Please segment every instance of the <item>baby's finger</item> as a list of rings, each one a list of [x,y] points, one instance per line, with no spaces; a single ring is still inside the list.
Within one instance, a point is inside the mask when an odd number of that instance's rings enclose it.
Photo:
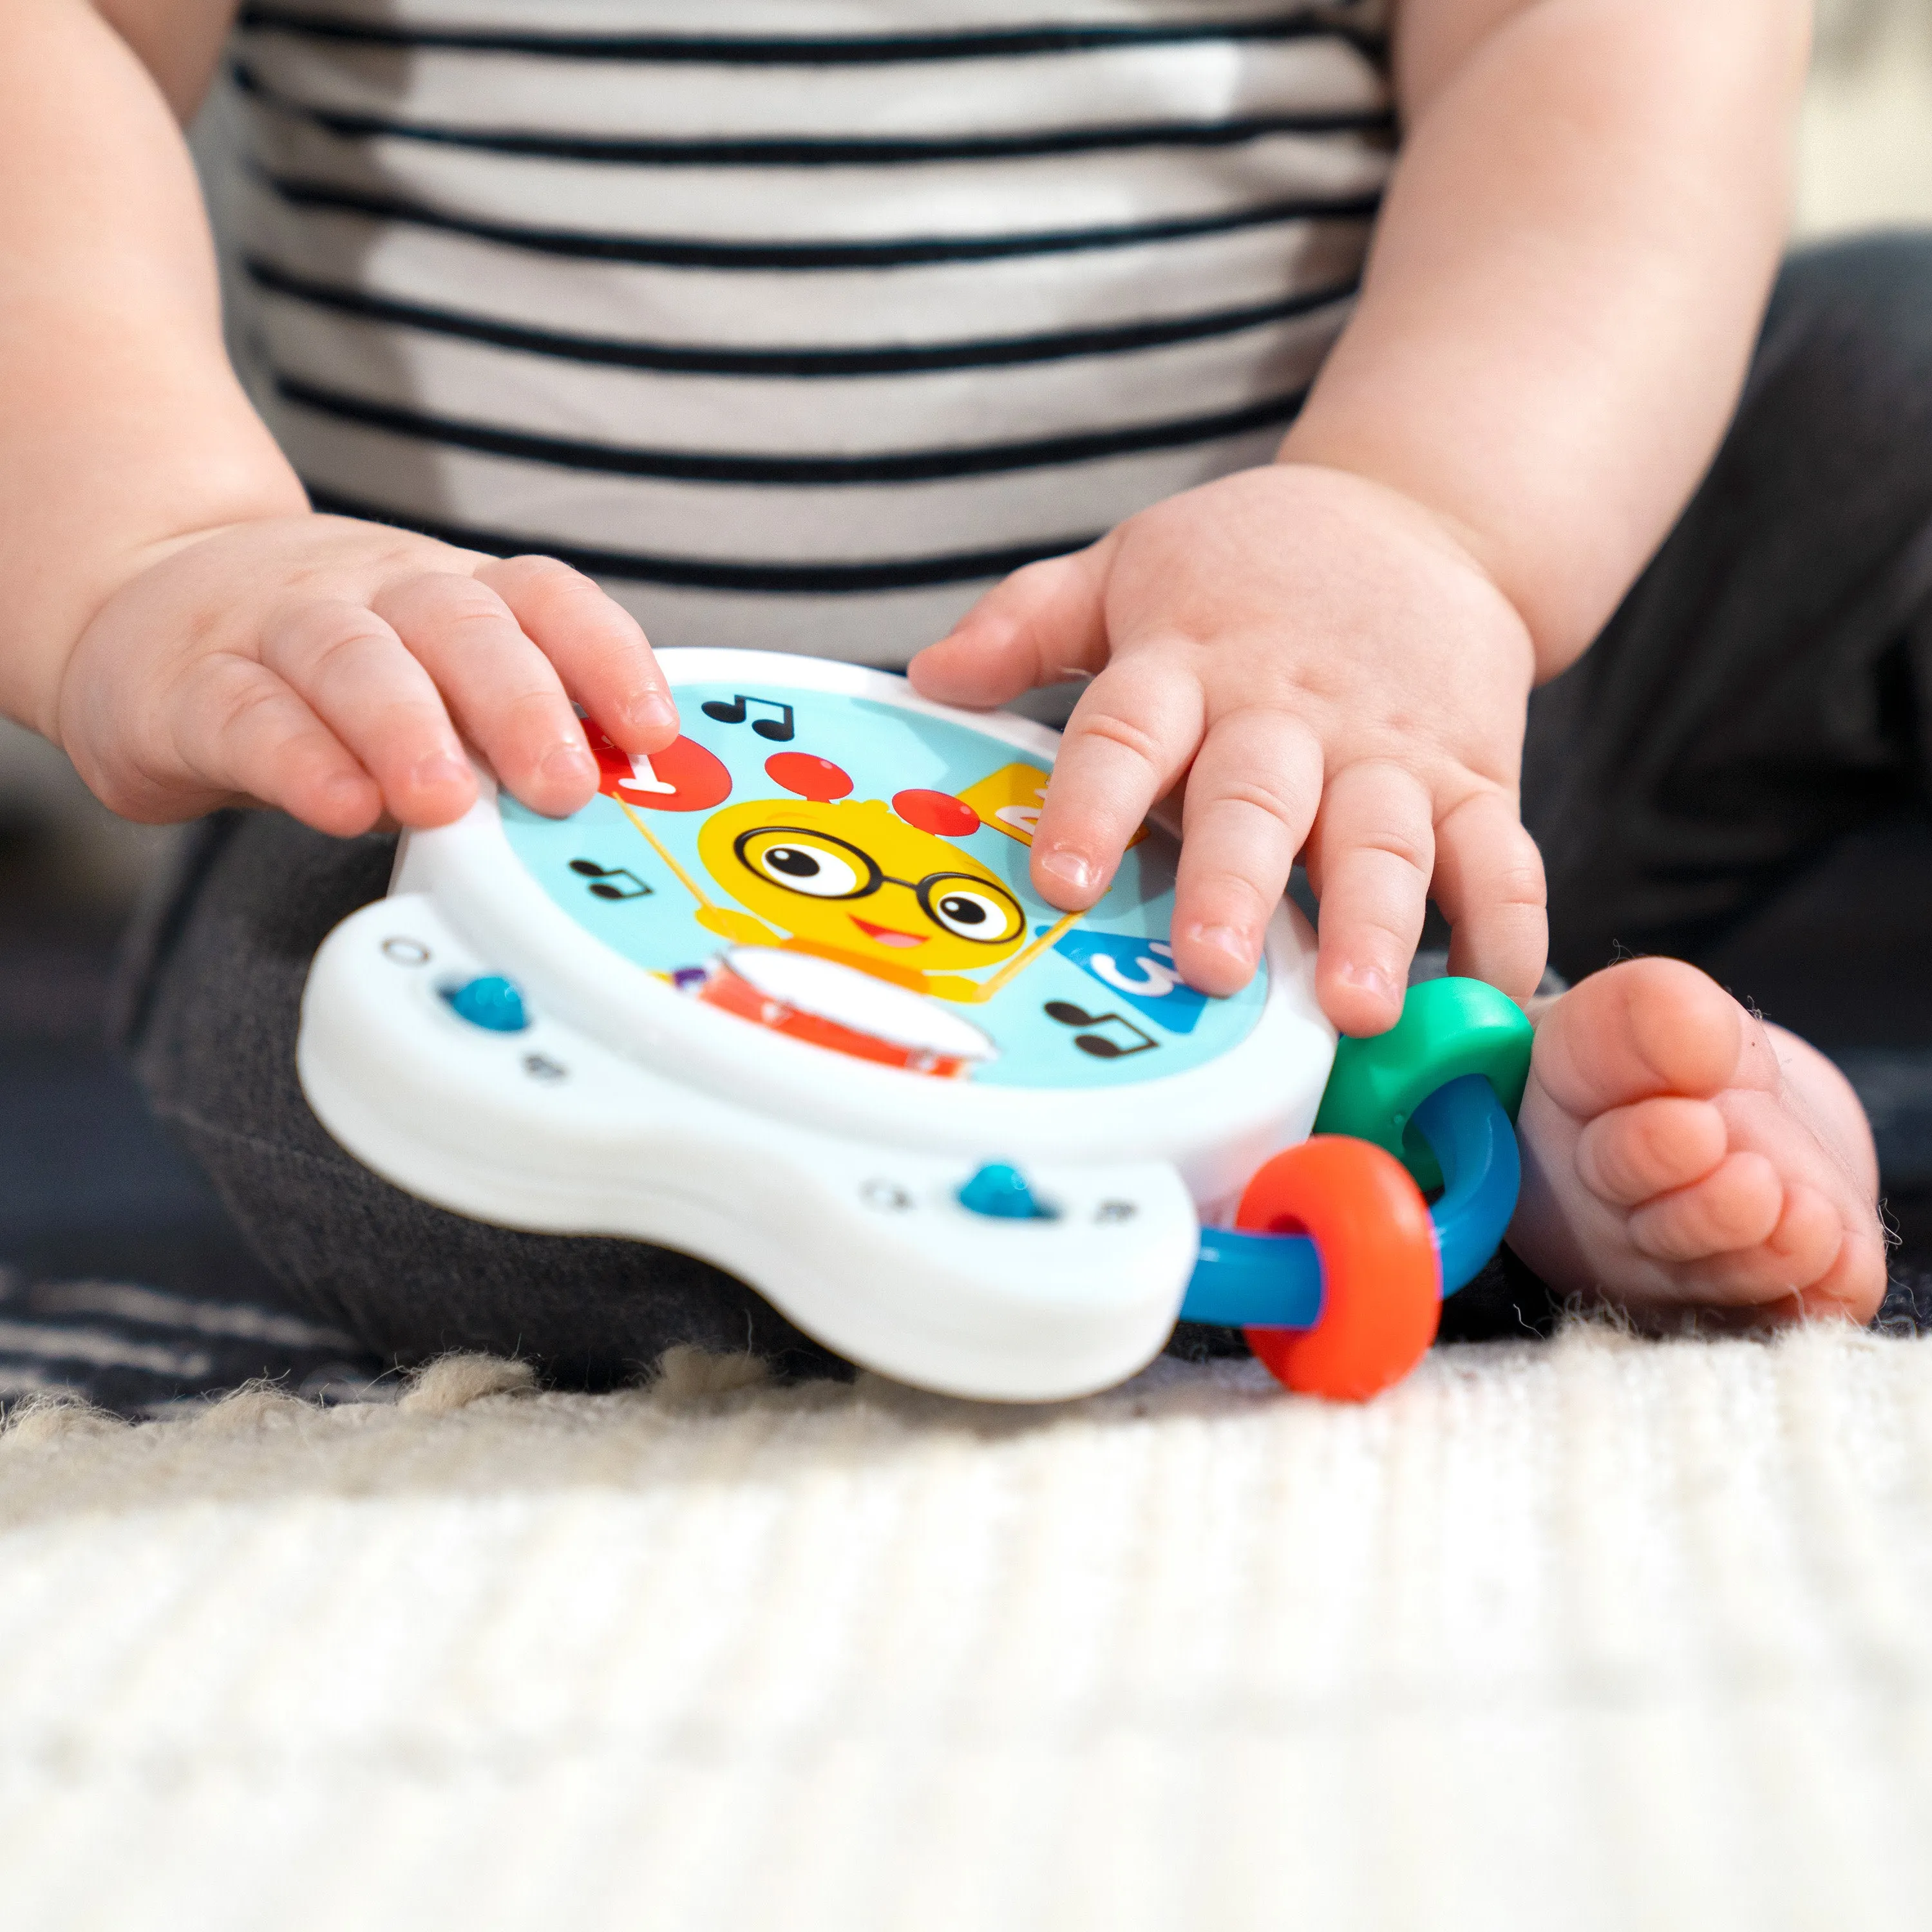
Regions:
[[[1107,658],[1107,643],[1102,593],[1112,540],[1108,538],[1081,551],[1035,562],[1012,574],[980,599],[946,637],[917,654],[909,668],[910,680],[920,694],[936,701],[982,708],[1004,704],[1030,689],[1099,670]]]
[[[1110,665],[1084,693],[1068,722],[1034,834],[1030,869],[1034,890],[1063,910],[1085,909],[1104,894],[1126,845],[1155,800],[1169,790],[1198,745],[1204,721],[1204,698],[1197,680],[1153,653]]]
[[[1519,1000],[1528,1000],[1541,979],[1549,948],[1544,874],[1540,853],[1507,796],[1486,790],[1473,794],[1447,814],[1437,828],[1437,856],[1433,896],[1452,928],[1450,971],[1487,981]]]
[[[317,601],[289,608],[270,620],[262,638],[262,663],[294,690],[374,778],[391,814],[402,825],[428,826],[448,823],[468,808],[476,796],[475,777],[433,680],[387,622],[368,608],[346,601]]]
[[[1323,764],[1321,744],[1304,724],[1289,713],[1256,708],[1232,713],[1213,724],[1195,758],[1187,782],[1173,937],[1175,962],[1190,984],[1211,994],[1231,994],[1247,982],[1258,963],[1268,922],[1274,914],[1319,802]]]
[[[1392,763],[1364,761],[1342,768],[1328,778],[1314,839],[1314,867],[1319,874],[1320,906],[1317,994],[1325,1013],[1344,1032],[1358,1037],[1384,1032],[1401,1016],[1410,964],[1423,928],[1436,850],[1431,801],[1426,789],[1413,773]]]
[[[598,772],[583,730],[554,665],[520,629],[500,596],[488,585],[466,575],[426,574],[386,590],[374,605],[425,667],[463,730],[478,746],[501,782],[530,808],[553,816],[565,816],[586,804],[595,791]]]
[[[178,714],[172,720],[175,750],[182,765],[214,794],[212,803],[248,798],[280,808],[316,829],[337,836],[352,836],[370,830],[380,816],[382,801],[378,786],[299,696],[274,673],[251,658],[223,652],[203,660],[197,674],[182,686]]]
[[[500,594],[526,635],[549,657],[568,690],[626,750],[649,753],[663,749],[676,736],[680,724],[676,706],[640,624],[592,579],[553,557],[520,556],[481,566],[476,578]]]

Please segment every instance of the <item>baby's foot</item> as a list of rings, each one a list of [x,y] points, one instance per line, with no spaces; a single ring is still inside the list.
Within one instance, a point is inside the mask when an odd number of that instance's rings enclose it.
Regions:
[[[1886,1288],[1886,1246],[1875,1206],[1878,1174],[1872,1138],[1852,1088],[1828,1060],[1793,1035],[1756,1020],[1704,974],[1681,962],[1652,958],[1618,964],[1582,982],[1542,1012],[1520,1122],[1525,1186],[1509,1239],[1518,1254],[1552,1286],[1604,1297],[1651,1321],[1692,1307],[1760,1322],[1828,1312],[1869,1322]]]

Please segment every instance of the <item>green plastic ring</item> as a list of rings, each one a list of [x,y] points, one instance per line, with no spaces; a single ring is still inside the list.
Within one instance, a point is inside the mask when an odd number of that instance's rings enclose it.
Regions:
[[[1401,1018],[1389,1031],[1370,1038],[1341,1038],[1313,1129],[1314,1132],[1348,1135],[1371,1142],[1400,1158],[1425,1192],[1442,1185],[1441,1173],[1425,1142],[1408,1130],[1414,1110],[1447,1082],[1473,1072],[1486,1076],[1512,1120],[1516,1118],[1528,1076],[1534,1031],[1526,1016],[1510,998],[1485,982],[1462,977],[1444,977],[1420,982],[1408,989]]]

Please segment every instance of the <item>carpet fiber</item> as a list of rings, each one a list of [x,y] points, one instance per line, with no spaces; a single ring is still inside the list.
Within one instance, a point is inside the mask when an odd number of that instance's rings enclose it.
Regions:
[[[1406,1386],[1361,1409],[1286,1396],[1249,1364],[1163,1364],[1113,1395],[1045,1411],[1004,1411],[919,1396],[874,1380],[771,1390],[749,1364],[674,1357],[656,1388],[594,1398],[529,1392],[517,1366],[462,1358],[431,1368],[394,1404],[321,1407],[262,1392],[136,1428],[70,1408],[26,1407],[0,1437],[0,1871],[20,1924],[301,1928],[1736,1928],[1922,1927],[1932,1864],[1919,1820],[1932,1791],[1932,1342],[1823,1328],[1766,1343],[1638,1341],[1585,1326],[1553,1342],[1438,1350]]]

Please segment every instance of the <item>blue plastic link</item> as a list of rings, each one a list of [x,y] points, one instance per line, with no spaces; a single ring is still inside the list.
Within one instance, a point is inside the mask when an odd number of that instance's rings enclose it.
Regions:
[[[1520,1162],[1514,1128],[1485,1076],[1471,1073],[1446,1084],[1414,1110],[1414,1124],[1432,1148],[1446,1179],[1445,1190],[1431,1210],[1444,1294],[1452,1293],[1476,1274],[1495,1252],[1513,1214],[1520,1182]],[[1231,1327],[1312,1328],[1320,1317],[1322,1289],[1320,1261],[1313,1242],[1306,1237],[1204,1228],[1195,1270],[1180,1313],[1180,1319]]]
[[[1197,1259],[1178,1318],[1226,1327],[1261,1326],[1304,1329],[1313,1327],[1320,1316],[1322,1300],[1322,1274],[1315,1244],[1308,1237],[1203,1228]]]
[[[1444,1295],[1454,1292],[1474,1276],[1495,1253],[1514,1213],[1521,1180],[1520,1156],[1514,1129],[1484,1074],[1469,1074],[1446,1084],[1417,1108],[1412,1119],[1437,1158],[1448,1185],[1431,1210]]]

